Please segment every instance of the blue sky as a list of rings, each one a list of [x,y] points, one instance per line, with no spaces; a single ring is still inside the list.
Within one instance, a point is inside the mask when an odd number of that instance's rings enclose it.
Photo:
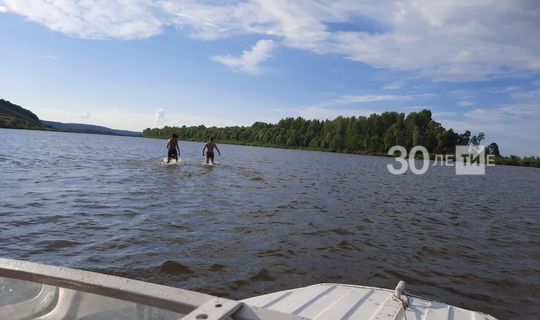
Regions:
[[[0,96],[35,112],[41,119],[68,122],[88,123],[133,130],[170,125],[249,125],[255,121],[275,122],[284,117],[327,118],[394,111],[407,113],[425,108],[432,110],[434,119],[447,128],[485,132],[488,142],[497,141],[503,154],[540,155],[540,42],[537,34],[540,29],[540,5],[532,1],[360,1],[354,0],[280,1],[156,1],[138,0],[80,1],[0,0]]]

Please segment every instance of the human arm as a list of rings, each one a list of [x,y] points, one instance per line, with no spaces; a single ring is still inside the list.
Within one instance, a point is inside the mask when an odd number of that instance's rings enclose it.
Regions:
[[[207,145],[205,144],[202,151],[202,155],[204,156],[205,155],[205,151],[207,147]]]
[[[221,155],[220,151],[217,146],[218,145],[215,145],[215,149],[216,149],[219,155]]]

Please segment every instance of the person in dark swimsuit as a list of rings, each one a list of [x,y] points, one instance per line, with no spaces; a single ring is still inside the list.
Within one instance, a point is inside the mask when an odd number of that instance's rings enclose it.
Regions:
[[[168,150],[168,156],[167,163],[169,163],[173,158],[177,161],[178,161],[178,157],[180,153],[180,151],[178,143],[178,135],[174,132],[169,140],[168,138],[167,146]]]
[[[203,156],[205,156],[205,149],[207,150],[206,155],[206,164],[214,164],[214,148],[216,149],[219,155],[221,155],[220,152],[220,151],[215,143],[213,142],[214,138],[212,137],[210,137],[208,143],[207,142],[203,148]]]

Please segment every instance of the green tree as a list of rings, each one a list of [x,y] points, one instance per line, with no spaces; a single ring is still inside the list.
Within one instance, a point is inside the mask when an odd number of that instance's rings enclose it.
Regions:
[[[501,157],[498,145],[495,143],[490,143],[486,149],[486,153],[490,155],[492,155],[496,157]]]

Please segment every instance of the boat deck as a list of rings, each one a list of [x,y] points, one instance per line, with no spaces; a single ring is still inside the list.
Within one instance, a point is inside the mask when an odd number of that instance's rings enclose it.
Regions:
[[[268,294],[243,300],[246,304],[290,314],[313,320],[401,320],[495,320],[492,316],[408,295],[408,301],[397,299],[393,290],[361,286],[341,284],[318,284],[311,286]],[[405,316],[402,315],[405,307]],[[407,306],[402,305],[405,301]]]

